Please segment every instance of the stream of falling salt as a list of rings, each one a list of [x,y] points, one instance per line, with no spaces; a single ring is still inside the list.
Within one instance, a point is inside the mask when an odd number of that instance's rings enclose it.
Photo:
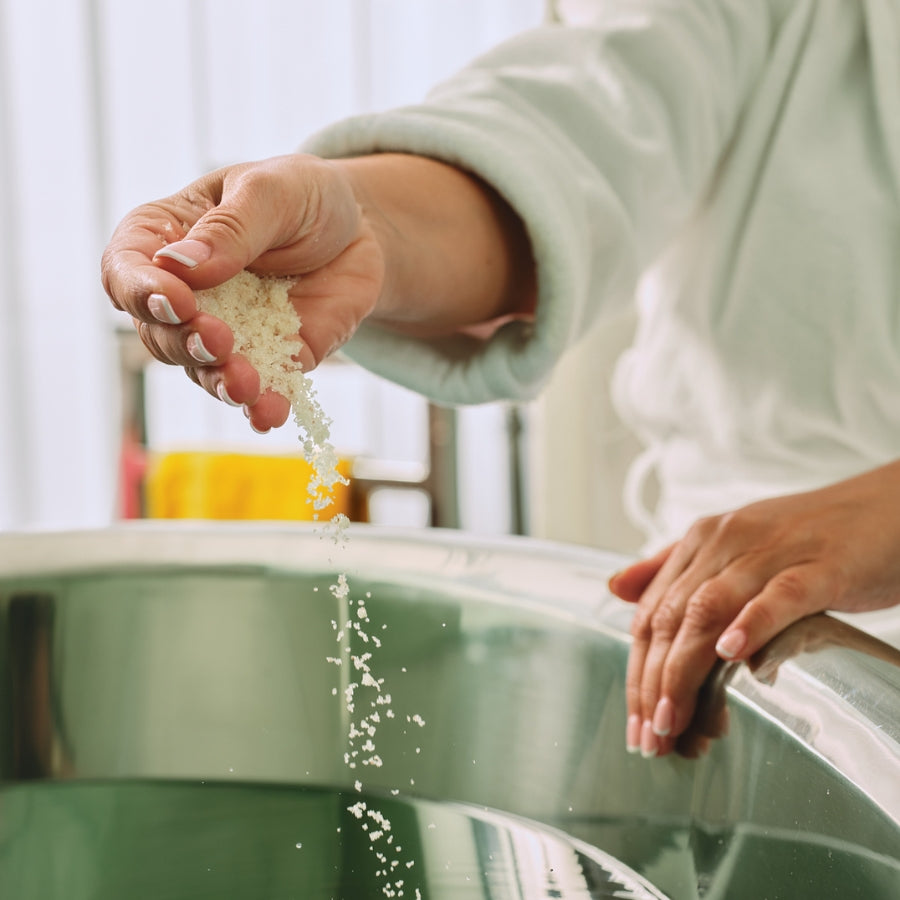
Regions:
[[[330,440],[331,421],[320,407],[312,381],[293,359],[299,348],[300,320],[288,296],[292,281],[273,277],[261,278],[245,270],[224,284],[210,290],[197,292],[198,308],[227,322],[234,336],[236,352],[244,356],[259,373],[262,390],[269,388],[288,399],[299,432],[302,454],[312,471],[307,490],[316,520],[333,501],[333,489],[348,480],[338,471],[338,456]],[[333,665],[346,668],[344,700],[348,718],[347,746],[343,763],[357,775],[360,767],[381,767],[384,763],[376,748],[377,729],[385,719],[393,719],[392,696],[373,664],[382,640],[370,631],[373,626],[366,603],[372,594],[352,601],[347,574],[340,574],[329,589],[339,609],[348,610],[345,621],[332,620],[339,655],[325,657]],[[379,865],[376,875],[383,880],[383,893],[390,898],[403,898],[406,890],[403,871],[414,868],[414,860],[402,860],[402,846],[395,842],[390,819],[361,799],[347,809],[370,839],[369,846]],[[345,545],[349,520],[342,512],[326,520],[319,528],[339,546]],[[424,728],[425,721],[419,715],[407,717],[408,722]],[[363,791],[363,782],[358,776],[353,784],[357,792]],[[419,888],[415,888],[415,900],[421,897]]]

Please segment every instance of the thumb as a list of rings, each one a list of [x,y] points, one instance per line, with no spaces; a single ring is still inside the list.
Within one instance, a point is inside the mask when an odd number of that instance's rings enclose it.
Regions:
[[[222,283],[240,272],[267,250],[273,235],[269,233],[271,217],[264,216],[256,204],[245,201],[237,207],[224,200],[197,220],[184,237],[161,248],[154,256],[154,260],[175,273],[195,289],[209,288]]]
[[[155,254],[154,259],[186,281],[194,289],[208,288],[222,283],[250,265],[265,253],[293,236],[290,232],[291,224],[283,221],[285,168],[277,159],[259,164],[245,164],[219,169],[204,176],[173,198],[175,207],[181,209],[187,231],[181,238],[166,245]]]
[[[185,198],[191,207],[198,197],[205,198],[205,207],[182,238],[159,249],[154,258],[196,289],[216,286],[250,265],[278,275],[298,275],[319,268],[332,260],[353,241],[357,228],[358,206],[351,186],[330,163],[295,153],[265,161],[234,166],[213,172],[187,189]]]
[[[810,615],[827,609],[833,596],[833,588],[827,572],[813,563],[805,563],[784,570],[770,579],[760,593],[747,603],[721,635],[716,645],[716,652],[722,658],[729,660],[746,660],[792,624]]]

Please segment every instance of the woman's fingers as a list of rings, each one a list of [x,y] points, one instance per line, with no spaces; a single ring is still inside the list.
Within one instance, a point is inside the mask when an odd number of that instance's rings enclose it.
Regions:
[[[198,312],[192,289],[178,276],[161,268],[153,262],[153,255],[165,245],[160,235],[170,222],[168,215],[160,211],[153,220],[149,209],[138,214],[134,213],[123,221],[104,253],[102,275],[104,287],[114,307],[127,313],[142,322],[171,325],[189,321]]]
[[[279,427],[286,422],[290,414],[291,408],[289,402],[282,396],[270,390],[265,390],[254,404],[245,407],[244,411],[254,430],[264,433],[270,429]]]
[[[791,624],[827,607],[834,598],[833,579],[824,566],[812,563],[786,567],[781,560],[757,560],[754,567],[742,559],[702,584],[692,595],[685,606],[681,623],[670,640],[671,627],[663,627],[652,644],[641,673],[643,698],[648,706],[654,702],[653,687],[658,684],[659,693],[651,720],[653,733],[659,740],[655,751],[661,755],[671,749],[671,740],[685,732],[693,717],[700,688],[712,670],[718,656],[728,660],[748,658]],[[647,738],[647,749],[654,750],[652,738]]]
[[[686,601],[677,626],[667,625],[653,642],[659,651],[650,654],[642,676],[646,684],[643,695],[648,709],[652,707],[650,718],[654,734],[660,738],[676,738],[686,730],[693,717],[699,690],[717,662],[716,644],[721,635],[741,609],[764,589],[772,570],[772,562],[758,559],[751,565],[746,558],[740,558],[720,572],[702,582]],[[676,608],[669,615],[679,617]]]
[[[632,640],[626,676],[627,732],[627,747],[630,752],[639,752],[648,757],[659,753],[659,741],[653,736],[652,717],[659,689],[647,675],[648,671],[656,673],[658,666],[651,657],[660,651],[658,635],[657,646],[653,647],[655,628],[664,624],[658,619],[654,625],[654,616],[669,591],[678,583],[693,560],[694,544],[689,534],[684,540],[661,551],[644,562],[635,564],[611,579],[610,588],[624,599],[639,603],[631,628]]]
[[[761,539],[752,516],[743,525],[731,515],[698,522],[679,543],[665,552],[665,560],[641,596],[632,627],[633,641],[626,681],[628,713],[627,744],[634,751],[634,737],[640,728],[640,752],[647,757],[669,753],[692,719],[698,690],[716,662],[716,645],[725,630],[745,605],[757,595],[782,564],[780,553]]]
[[[258,373],[246,359],[239,355],[229,355],[221,365],[209,366],[200,366],[195,368],[197,382],[213,396],[230,406],[237,407],[256,404],[260,399],[261,384]]]
[[[290,413],[290,404],[285,398],[270,391],[262,392],[258,371],[242,356],[232,353],[233,337],[229,327],[215,317],[201,313],[189,323],[179,326],[165,326],[135,321],[135,326],[145,346],[159,360],[184,367],[190,378],[214,397],[231,406],[243,408],[253,430],[264,433],[285,423]]]
[[[259,376],[251,365],[240,356],[235,356],[223,367],[186,368],[186,372],[193,382],[229,405],[242,407],[245,416],[254,430],[262,434],[281,426],[287,421],[291,411],[290,404],[285,398],[269,389],[259,393]],[[228,388],[226,383],[245,383],[247,388]]]
[[[199,312],[190,322],[178,325],[166,325],[135,320],[135,325],[144,344],[154,357],[163,362],[185,367],[210,366],[219,365],[228,359],[233,349],[233,336],[230,329],[220,319]]]
[[[648,558],[639,560],[611,576],[608,586],[613,594],[626,602],[637,603],[670,555],[675,545],[674,544],[667,547]]]

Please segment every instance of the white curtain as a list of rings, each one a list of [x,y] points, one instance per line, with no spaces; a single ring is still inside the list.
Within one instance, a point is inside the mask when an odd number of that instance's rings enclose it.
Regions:
[[[127,319],[110,308],[98,280],[100,253],[115,223],[134,205],[172,191],[215,165],[289,151],[310,131],[342,115],[418,99],[426,87],[504,36],[541,21],[543,0],[198,0],[0,0],[0,529],[82,527],[106,524],[115,517],[121,420],[117,329],[128,328]]]
[[[97,276],[103,227],[100,157],[95,138],[99,129],[90,21],[82,4],[31,0],[6,0],[0,4],[0,235],[0,430],[0,527],[92,523],[108,519],[115,485],[115,400],[109,319]]]

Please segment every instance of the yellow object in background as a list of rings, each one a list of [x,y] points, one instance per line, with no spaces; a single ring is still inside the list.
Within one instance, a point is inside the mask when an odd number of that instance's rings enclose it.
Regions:
[[[336,485],[332,493],[333,503],[316,512],[307,489],[313,471],[307,462],[298,456],[257,455],[210,452],[174,452],[153,457],[148,468],[145,484],[146,515],[151,518],[173,518],[244,520],[327,520],[340,513],[351,516],[352,498],[350,485]],[[337,470],[349,480],[351,467],[350,460],[340,460]]]

